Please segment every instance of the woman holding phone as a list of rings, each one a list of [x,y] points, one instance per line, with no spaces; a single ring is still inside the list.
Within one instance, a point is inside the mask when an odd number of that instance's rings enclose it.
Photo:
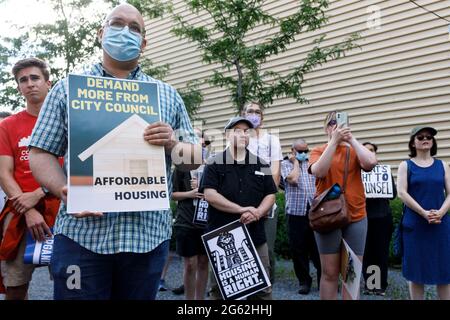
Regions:
[[[320,299],[325,300],[337,299],[340,262],[341,239],[345,240],[361,261],[364,253],[367,225],[364,189],[361,178],[361,170],[370,171],[377,163],[375,155],[364,147],[352,134],[350,128],[342,122],[339,126],[336,119],[346,119],[337,110],[327,114],[324,123],[324,129],[328,137],[328,143],[311,150],[309,172],[316,177],[316,195],[320,194],[337,182],[342,188],[344,181],[345,164],[348,152],[348,173],[345,194],[347,209],[351,215],[351,223],[344,228],[335,230],[328,233],[322,233],[314,232],[320,256],[322,271],[320,286]],[[347,291],[343,288],[343,299],[352,299]]]

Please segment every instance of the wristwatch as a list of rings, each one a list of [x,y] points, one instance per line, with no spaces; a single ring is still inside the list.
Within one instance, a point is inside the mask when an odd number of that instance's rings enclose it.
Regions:
[[[50,194],[49,190],[44,187],[41,186],[42,191],[43,191],[45,196],[49,195]]]

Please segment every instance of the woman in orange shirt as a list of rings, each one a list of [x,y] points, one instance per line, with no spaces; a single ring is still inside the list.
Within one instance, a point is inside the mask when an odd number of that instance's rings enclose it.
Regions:
[[[322,271],[320,286],[320,296],[322,300],[337,299],[340,262],[341,239],[345,240],[362,262],[364,252],[367,229],[367,224],[364,189],[361,178],[361,170],[370,171],[377,163],[376,157],[361,144],[352,134],[350,128],[345,125],[337,125],[336,116],[337,110],[328,114],[323,125],[328,137],[328,143],[322,146],[314,148],[311,153],[309,170],[316,178],[316,194],[317,196],[337,182],[342,188],[344,181],[345,161],[348,148],[349,152],[348,173],[345,194],[347,209],[351,215],[351,223],[344,228],[335,230],[328,233],[322,233],[314,232],[320,256]],[[350,295],[343,288],[343,299],[350,299]]]

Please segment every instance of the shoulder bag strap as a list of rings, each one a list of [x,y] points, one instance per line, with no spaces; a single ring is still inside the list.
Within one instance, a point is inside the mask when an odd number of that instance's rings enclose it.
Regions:
[[[345,193],[347,181],[349,165],[350,149],[347,145],[346,150],[345,168],[344,174],[343,189],[343,193]]]

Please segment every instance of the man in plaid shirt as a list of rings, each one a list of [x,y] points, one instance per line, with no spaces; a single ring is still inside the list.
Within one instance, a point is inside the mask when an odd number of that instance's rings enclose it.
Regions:
[[[47,97],[32,136],[30,155],[30,166],[37,180],[51,192],[63,200],[55,226],[55,244],[52,259],[51,268],[54,281],[54,299],[155,299],[160,277],[168,253],[172,219],[170,211],[91,213],[67,214],[66,210],[67,186],[66,175],[57,164],[57,156],[67,156],[67,78],[57,83]],[[144,19],[136,8],[128,4],[122,4],[111,10],[98,34],[103,51],[102,63],[96,64],[84,74],[103,77],[156,82],[158,86],[162,121],[149,125],[143,133],[144,139],[150,144],[164,146],[166,153],[166,170],[169,193],[171,193],[171,154],[191,155],[191,164],[177,164],[188,170],[198,167],[193,160],[193,155],[198,153],[197,159],[201,159],[201,148],[191,126],[183,101],[174,88],[143,73],[138,64],[138,60],[146,45]],[[174,138],[174,129],[185,133],[182,143]]]
[[[315,178],[308,173],[308,144],[302,139],[297,139],[293,143],[288,159],[282,161],[281,166],[281,175],[284,181],[285,187],[285,210],[287,217],[289,244],[293,261],[295,273],[299,281],[299,294],[308,294],[312,283],[312,279],[309,273],[309,263],[310,257],[313,262],[317,272],[318,283],[320,283],[320,260],[315,241],[313,232],[309,225],[308,212],[315,193]]]

